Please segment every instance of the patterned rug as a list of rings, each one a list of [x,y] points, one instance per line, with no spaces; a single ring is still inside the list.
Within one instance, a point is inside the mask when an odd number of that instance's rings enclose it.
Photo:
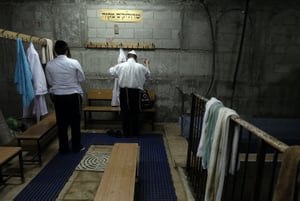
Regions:
[[[85,155],[81,161],[78,165],[75,170],[84,171],[100,171],[104,172],[106,166],[110,156],[110,152],[92,151],[87,151]]]

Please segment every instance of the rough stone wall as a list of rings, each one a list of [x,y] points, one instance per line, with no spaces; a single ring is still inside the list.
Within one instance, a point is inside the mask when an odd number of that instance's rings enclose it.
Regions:
[[[239,68],[234,98],[232,102],[234,108],[244,114],[255,116],[274,117],[299,117],[298,101],[300,96],[299,89],[300,69],[299,63],[300,59],[298,55],[300,50],[299,42],[300,32],[300,14],[299,9],[300,3],[297,1],[260,1],[250,1],[247,27],[241,61]],[[214,93],[224,100],[228,100],[229,105],[228,93],[232,87],[233,74],[236,63],[236,57],[240,31],[242,18],[242,13],[238,10],[225,8],[223,11],[223,15],[219,22],[217,44],[218,42],[218,62],[216,83]],[[229,28],[234,26],[238,28]]]
[[[91,87],[105,88],[112,87],[113,80],[107,73],[108,68],[116,63],[119,49],[85,49],[85,42],[112,42],[155,43],[155,50],[137,50],[139,58],[149,58],[151,62],[152,78],[147,82],[145,87],[155,89],[157,96],[157,109],[156,120],[160,122],[165,121],[177,121],[181,111],[181,97],[176,87],[180,87],[187,94],[194,92],[209,97],[214,96],[235,109],[242,115],[255,116],[299,117],[298,102],[300,94],[299,83],[300,73],[299,62],[300,20],[299,3],[289,0],[282,2],[278,0],[274,1],[268,1],[250,0],[249,9],[249,15],[240,65],[236,66],[244,14],[243,10],[245,2],[232,0],[182,1],[177,0],[119,1],[112,0],[106,1],[69,0],[67,1],[16,0],[12,1],[0,1],[0,28],[37,36],[54,39],[62,39],[67,41],[71,47],[72,56],[80,61],[86,74],[87,79],[83,85],[85,90]],[[1,85],[0,90],[1,95],[0,102],[4,115],[20,115],[20,100],[15,90],[12,77],[15,64],[15,42],[7,39],[0,39],[1,46],[0,51],[3,56],[0,60]],[[126,23],[104,22],[99,20],[99,9],[137,9],[143,11],[143,21],[138,23]],[[232,89],[235,69],[239,68],[234,93]],[[213,28],[213,37],[206,8],[208,8]],[[119,34],[114,33],[115,24],[119,29]],[[184,111],[189,111],[189,98]],[[213,44],[215,44],[215,55],[213,53]],[[29,45],[24,43],[25,48]],[[36,45],[37,50],[41,48]],[[215,56],[215,61],[211,60]]]

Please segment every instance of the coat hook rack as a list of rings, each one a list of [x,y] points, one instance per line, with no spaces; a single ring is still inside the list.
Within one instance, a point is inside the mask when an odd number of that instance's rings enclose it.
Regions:
[[[27,42],[31,42],[36,43],[42,45],[47,45],[47,42],[45,38],[42,38],[25,34],[17,32],[15,32],[3,29],[0,29],[0,38],[5,38],[15,40],[18,38],[20,38],[24,41]]]
[[[120,42],[122,43],[106,42],[88,42],[85,44],[85,48],[94,49],[116,49],[120,48],[127,49],[137,49],[154,50],[155,48],[155,47],[154,43],[126,43]]]

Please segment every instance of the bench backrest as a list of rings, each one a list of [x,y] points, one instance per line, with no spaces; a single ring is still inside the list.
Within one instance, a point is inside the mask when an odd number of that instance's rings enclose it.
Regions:
[[[88,100],[111,100],[112,98],[112,89],[88,89]]]
[[[88,95],[87,93],[88,100],[108,100],[106,101],[112,100],[112,89],[88,89]],[[154,90],[147,90],[149,94],[151,100],[154,101],[155,101],[155,94]]]

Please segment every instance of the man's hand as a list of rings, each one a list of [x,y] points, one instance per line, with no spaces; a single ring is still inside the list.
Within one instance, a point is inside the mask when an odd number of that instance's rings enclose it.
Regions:
[[[150,63],[151,62],[147,59],[145,59],[144,62],[144,64],[148,66]]]
[[[145,59],[144,62],[147,68],[150,70],[150,61],[147,59]]]

